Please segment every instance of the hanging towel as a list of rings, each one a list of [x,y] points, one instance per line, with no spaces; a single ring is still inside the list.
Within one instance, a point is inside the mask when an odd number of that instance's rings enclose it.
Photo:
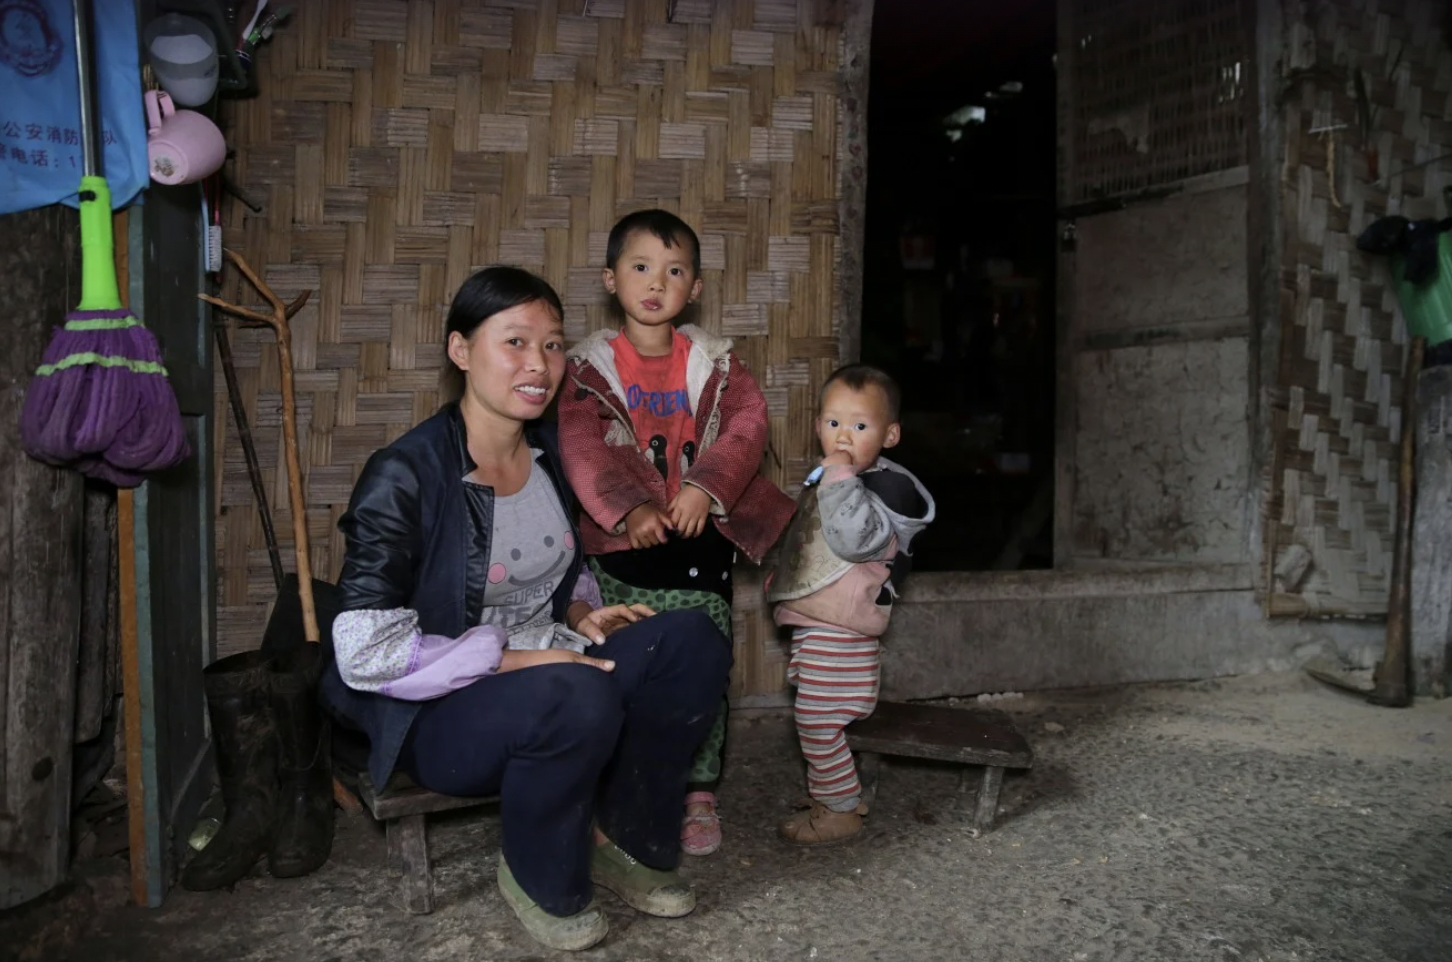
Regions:
[[[0,215],[60,203],[77,208],[82,165],[80,134],[80,102],[73,22],[73,0],[0,0]],[[148,183],[147,130],[142,96],[136,11],[132,0],[83,0],[92,6],[91,36],[95,59],[95,88],[100,110],[104,156],[102,174],[108,181],[115,210],[130,204]]]

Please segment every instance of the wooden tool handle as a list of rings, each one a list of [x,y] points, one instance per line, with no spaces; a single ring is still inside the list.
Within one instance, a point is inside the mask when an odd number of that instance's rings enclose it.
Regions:
[[[312,644],[321,641],[316,612],[310,561],[310,548],[296,425],[296,403],[289,320],[306,304],[311,292],[306,290],[290,304],[285,304],[255,272],[241,255],[227,248],[224,254],[271,306],[271,314],[266,314],[233,304],[208,294],[199,294],[201,299],[227,312],[251,322],[272,327],[277,337],[282,398],[284,448],[294,540],[295,565],[299,586],[299,596],[306,640]]]
[[[1425,350],[1425,339],[1417,336],[1412,343],[1404,376],[1401,422],[1394,551],[1384,655],[1376,673],[1375,687],[1368,699],[1372,703],[1389,707],[1406,707],[1412,703],[1410,644],[1410,582],[1412,526],[1415,491],[1415,451],[1418,383]]]

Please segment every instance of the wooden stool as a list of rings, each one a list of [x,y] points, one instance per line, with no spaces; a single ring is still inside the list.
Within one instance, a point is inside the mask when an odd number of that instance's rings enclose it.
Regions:
[[[426,815],[497,802],[497,797],[463,798],[439,794],[419,787],[401,773],[392,776],[382,792],[376,792],[367,772],[358,775],[358,798],[377,821],[384,822],[390,865],[402,873],[403,905],[412,914],[430,914],[433,910],[433,882],[426,831]]]
[[[875,795],[879,755],[904,756],[983,766],[974,816],[974,827],[981,832],[992,829],[1005,768],[1031,768],[1033,751],[1005,713],[996,710],[966,709],[880,701],[873,715],[846,727],[845,733],[849,747],[859,755],[859,771],[864,785],[864,800],[870,802],[869,792]],[[969,787],[969,769],[964,769],[960,786],[963,791]]]

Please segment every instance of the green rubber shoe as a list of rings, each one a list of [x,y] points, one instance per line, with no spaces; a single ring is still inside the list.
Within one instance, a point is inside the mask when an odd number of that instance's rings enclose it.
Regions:
[[[695,893],[676,870],[664,871],[645,866],[610,841],[593,849],[591,860],[591,873],[594,883],[611,891],[629,906],[648,915],[664,918],[677,918],[689,914],[696,906]]]
[[[608,919],[593,899],[587,907],[574,915],[563,917],[551,915],[531,899],[518,884],[501,853],[497,874],[497,882],[502,895],[526,930],[536,941],[549,948],[565,951],[578,951],[592,947],[604,939],[608,932]]]

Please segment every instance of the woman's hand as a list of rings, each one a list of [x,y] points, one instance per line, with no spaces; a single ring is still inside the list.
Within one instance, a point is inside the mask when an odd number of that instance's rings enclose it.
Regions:
[[[573,631],[587,638],[594,644],[603,644],[608,636],[624,627],[657,614],[654,610],[644,604],[622,605],[617,604],[591,610],[571,626]]]
[[[626,515],[626,532],[632,548],[638,549],[646,548],[662,544],[666,541],[667,533],[673,526],[670,516],[654,504],[648,502],[639,505]]]
[[[502,673],[547,664],[574,663],[590,665],[607,672],[613,671],[615,664],[612,660],[591,657],[565,649],[546,649],[542,650],[507,650],[503,653],[497,672]]]
[[[703,489],[693,484],[683,484],[669,506],[669,515],[672,525],[681,536],[689,538],[698,537],[703,531],[707,520],[712,499]]]

